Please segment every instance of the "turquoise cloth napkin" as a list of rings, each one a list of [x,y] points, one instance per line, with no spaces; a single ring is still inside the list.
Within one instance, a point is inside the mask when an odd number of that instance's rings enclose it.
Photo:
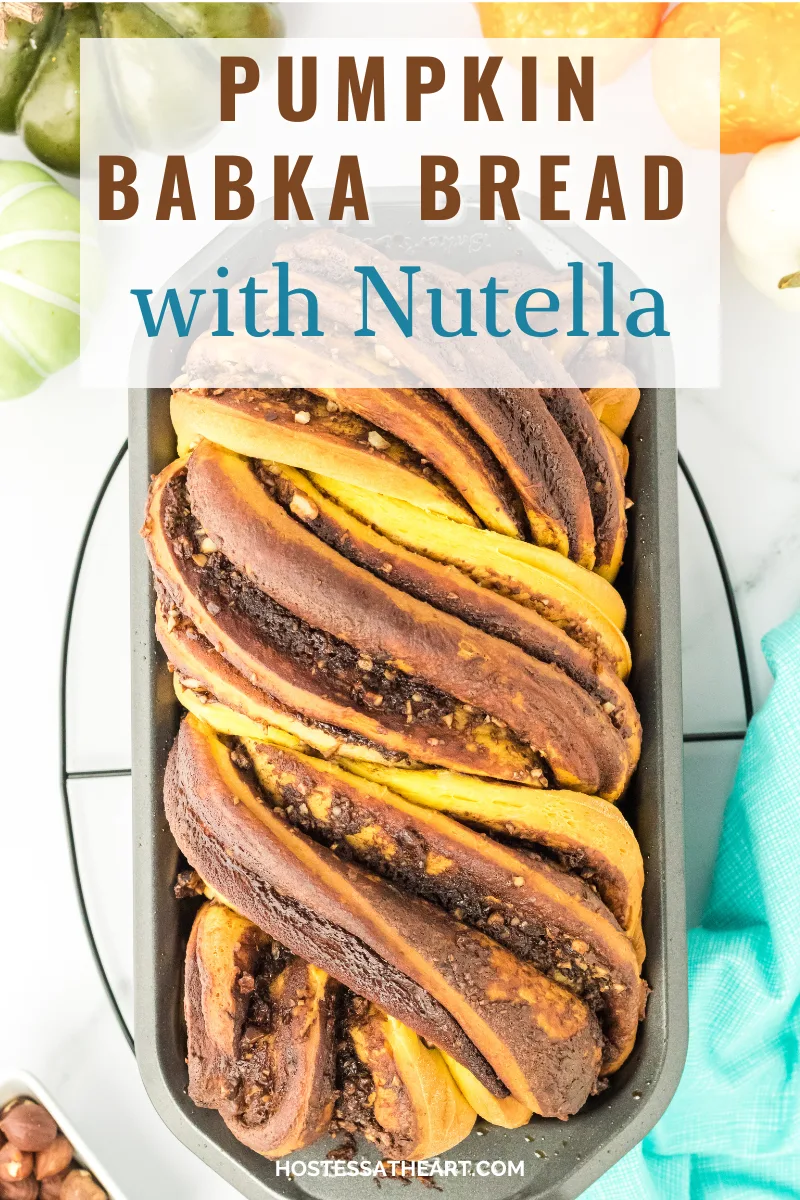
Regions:
[[[800,1197],[800,613],[764,638],[763,650],[776,682],[766,703],[750,725],[726,813],[711,894],[701,926],[689,933],[690,1036],[686,1067],[676,1093],[664,1116],[644,1141],[584,1193],[583,1200],[714,1200],[724,1198]]]

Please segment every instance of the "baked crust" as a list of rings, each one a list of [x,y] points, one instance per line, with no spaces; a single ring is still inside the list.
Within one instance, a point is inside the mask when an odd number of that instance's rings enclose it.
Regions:
[[[174,391],[171,400],[171,416],[178,435],[181,454],[203,437],[244,455],[287,463],[308,470],[316,470],[407,501],[465,523],[476,524],[475,517],[453,487],[407,445],[386,432],[370,440],[371,426],[354,413],[343,411],[329,412],[325,401],[302,389],[200,389]]]
[[[465,422],[431,389],[375,388],[316,388],[311,390],[401,438],[429,460],[463,497],[486,527],[507,536],[520,537],[524,532],[524,520],[521,506],[496,459]]]
[[[583,473],[588,490],[593,520],[596,550],[594,569],[610,582],[615,579],[621,565],[627,532],[624,474],[614,453],[604,436],[599,423],[582,392],[576,388],[551,388],[540,390],[542,398],[568,440]]]
[[[167,606],[174,606],[230,665],[256,688],[296,715],[350,731],[395,753],[494,777],[534,783],[542,781],[542,764],[531,748],[457,699],[429,686],[428,681],[394,671],[395,680],[387,680],[388,664],[376,654],[374,663],[344,642],[313,628],[269,598],[217,551],[208,555],[199,552],[206,535],[194,537],[192,516],[185,496],[185,465],[178,460],[153,481],[143,533],[156,580]],[[207,657],[199,676],[216,695],[215,667]]]
[[[338,984],[317,968],[285,953],[253,924],[220,904],[208,902],[197,912],[187,947],[185,979],[185,1010],[188,1038],[189,1096],[199,1106],[217,1109],[236,1138],[260,1154],[273,1159],[295,1152],[314,1142],[328,1128],[333,1110],[335,1032],[334,1007]]]
[[[469,528],[401,502],[328,478],[312,475],[312,483],[340,505],[393,541],[437,561],[455,565],[484,588],[499,592],[554,624],[599,658],[606,658],[624,680],[631,668],[630,650],[622,633],[626,614],[621,597],[607,580],[549,549],[483,530]]]
[[[228,751],[209,728],[189,715],[184,720],[170,755],[165,782],[165,807],[173,835],[192,866],[236,909],[293,951],[319,966],[467,1066],[487,1087],[497,1086],[492,1070],[513,1095],[543,1115],[563,1117],[578,1111],[595,1085],[601,1057],[601,1035],[596,1019],[586,1005],[481,932],[471,929],[422,899],[405,894],[356,865],[340,862],[331,851],[315,843],[266,806],[250,778],[235,766]]]
[[[645,956],[641,922],[644,870],[641,852],[632,829],[617,808],[600,799],[561,789],[533,789],[470,777],[446,770],[410,769],[339,758],[339,763],[352,773],[381,784],[418,805],[449,814],[502,837],[544,848],[597,892],[631,940],[640,966]]]
[[[340,1055],[341,1094],[336,1107],[333,1129],[337,1132],[360,1133],[379,1148],[383,1157],[397,1161],[427,1159],[446,1152],[469,1135],[477,1114],[460,1091],[439,1050],[427,1047],[410,1028],[359,997],[350,997],[342,1021],[343,1043]]]
[[[614,670],[585,647],[576,642],[554,621],[498,592],[482,586],[459,569],[398,546],[341,508],[294,469],[274,466],[268,471],[259,471],[259,477],[279,502],[335,551],[374,574],[387,573],[395,587],[494,636],[509,641],[533,657],[559,669],[582,688],[611,719],[624,738],[632,769],[637,765],[641,746],[641,724],[631,695]]]
[[[246,741],[246,748],[262,787],[275,805],[285,812],[290,823],[325,844],[336,846],[410,894],[423,896],[509,948],[516,955],[588,1002],[597,1014],[604,1034],[603,1070],[618,1070],[633,1048],[645,994],[632,944],[590,886],[528,852],[506,846],[440,813],[417,806],[380,785],[352,775],[336,765],[285,747]]]
[[[295,616],[374,657],[386,655],[390,668],[425,679],[443,692],[496,718],[543,756],[560,784],[615,799],[622,793],[632,770],[625,742],[606,712],[597,709],[584,692],[558,669],[534,659],[511,644],[491,636],[408,595],[343,558],[285,512],[270,496],[245,459],[204,442],[190,456],[187,484],[193,513],[225,556],[259,588]]]
[[[564,554],[588,569],[593,569],[595,558],[594,533],[589,496],[581,469],[566,439],[536,389],[510,388],[477,389],[441,387],[439,391],[493,452],[507,472],[523,503],[534,542]]]

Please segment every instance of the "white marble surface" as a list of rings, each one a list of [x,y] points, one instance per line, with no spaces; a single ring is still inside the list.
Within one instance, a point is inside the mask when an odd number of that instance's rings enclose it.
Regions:
[[[81,392],[73,369],[52,380],[34,396],[0,407],[0,505],[4,570],[0,606],[3,652],[2,720],[2,960],[0,996],[0,1076],[17,1065],[40,1075],[132,1200],[222,1200],[235,1194],[174,1140],[151,1109],[131,1058],[107,1007],[83,937],[69,873],[59,795],[57,711],[61,625],[70,572],[86,513],[104,473],[126,433],[125,394]],[[762,702],[771,682],[758,645],[761,635],[796,609],[799,589],[795,558],[800,548],[800,409],[797,392],[798,321],[775,310],[737,275],[726,242],[723,255],[723,387],[717,392],[687,392],[679,396],[679,441],[716,522],[739,598],[757,702]],[[70,675],[70,769],[83,770],[129,764],[126,503],[125,469],[118,473],[90,545],[77,611]],[[686,729],[739,729],[743,718],[732,640],[721,587],[705,536],[686,489],[682,487],[680,526]],[[131,932],[129,794],[127,780],[73,783],[72,797],[89,902],[102,952],[128,1016],[131,1008]],[[686,841],[690,920],[697,920],[708,885],[723,804],[735,767],[738,744],[688,747],[686,757]],[[743,168],[743,159],[724,162],[724,195]],[[0,138],[0,156],[20,157],[17,142]],[[445,28],[452,33],[457,9],[450,8]],[[461,7],[461,22],[471,29],[472,14]]]

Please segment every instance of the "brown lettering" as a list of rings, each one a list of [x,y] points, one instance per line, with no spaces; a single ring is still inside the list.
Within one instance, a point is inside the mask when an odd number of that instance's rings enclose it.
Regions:
[[[239,56],[223,56],[220,61],[220,121],[235,121],[236,95],[253,92],[258,84],[260,76],[259,66],[253,58]],[[238,67],[243,69],[245,75],[238,82],[236,75]]]
[[[519,183],[520,169],[517,161],[507,156],[482,156],[480,158],[479,216],[481,220],[493,220],[496,215],[496,198],[499,198],[502,214],[506,220],[519,220],[520,216],[514,195],[514,187]],[[503,168],[504,174],[501,179],[497,179],[497,168]]]
[[[533,56],[523,56],[521,60],[521,118],[525,122],[537,120],[537,58]]]
[[[445,81],[445,69],[443,64],[438,58],[425,56],[420,57],[409,56],[406,65],[406,121],[421,121],[421,98],[423,94],[431,94],[441,90]],[[423,83],[422,78],[422,69],[427,69],[430,73],[430,78]]]
[[[299,108],[294,108],[294,59],[290,56],[278,56],[278,107],[280,114],[285,120],[296,123],[308,121],[315,115],[317,104],[317,60],[315,56],[303,56],[301,62],[301,99]]]
[[[645,220],[672,220],[681,213],[683,205],[683,170],[681,162],[672,156],[645,156],[644,168]],[[662,167],[667,171],[667,197],[665,207],[660,207],[660,173]]]
[[[581,61],[581,75],[579,79],[569,57],[558,56],[558,121],[571,121],[571,102],[573,98],[584,121],[594,121],[594,59],[590,56],[582,56]]]
[[[98,195],[99,204],[98,209],[100,220],[127,220],[136,214],[139,204],[138,194],[133,185],[137,176],[137,168],[134,160],[126,156],[108,155],[99,155]],[[115,199],[117,195],[122,195],[122,203],[120,207],[115,207]],[[115,177],[117,168],[121,169],[121,178]]]
[[[625,213],[619,180],[614,156],[605,156],[601,155],[597,158],[591,186],[586,215],[586,220],[598,220],[602,209],[608,207],[614,220],[625,220]]]
[[[420,212],[422,220],[446,220],[455,216],[460,210],[460,196],[455,184],[458,178],[458,166],[454,159],[446,156],[421,156],[421,199]],[[437,198],[439,194],[445,196],[445,203],[441,208],[437,208]],[[437,179],[437,169],[443,170],[443,178]]]
[[[332,221],[343,220],[345,208],[351,208],[357,220],[364,221],[369,220],[369,213],[357,156],[341,156],[333,192],[329,216]]]
[[[247,158],[237,155],[223,156],[215,156],[215,220],[244,220],[252,214],[254,207],[254,196],[252,190],[248,185],[252,179],[252,164]],[[232,194],[239,198],[236,207],[231,207]],[[231,173],[234,168],[237,173],[233,179]]]
[[[502,61],[502,56],[490,56],[481,72],[479,56],[466,56],[464,62],[464,121],[469,122],[479,121],[481,103],[490,121],[502,121],[503,117],[492,86]]]
[[[565,181],[556,178],[555,171],[558,166],[569,166],[570,160],[569,156],[553,156],[543,155],[541,159],[540,178],[540,219],[545,220],[570,220],[570,210],[556,208],[556,193],[565,191],[567,186]]]
[[[178,209],[183,220],[196,220],[190,183],[184,155],[169,155],[166,159],[161,189],[156,214],[156,221],[169,221],[174,208]]]
[[[356,121],[362,122],[368,119],[370,104],[374,101],[374,120],[385,121],[385,95],[384,58],[380,56],[370,56],[365,67],[363,82],[359,78],[355,57],[340,57],[339,64],[338,93],[338,121],[345,122],[349,120],[349,106],[351,98]]]
[[[294,206],[297,216],[302,220],[313,220],[313,214],[303,189],[303,181],[312,161],[312,155],[300,155],[293,168],[289,171],[289,158],[285,155],[276,155],[274,161],[274,220],[289,221],[289,199]]]

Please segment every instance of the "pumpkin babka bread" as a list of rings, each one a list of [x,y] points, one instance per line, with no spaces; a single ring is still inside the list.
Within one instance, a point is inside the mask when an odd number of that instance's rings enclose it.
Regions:
[[[367,1139],[387,1158],[412,1159],[443,1153],[468,1136],[477,1117],[508,1128],[576,1113],[630,1055],[644,1011],[641,852],[618,807],[639,759],[642,727],[626,681],[631,667],[623,602],[614,585],[626,545],[624,428],[634,405],[574,388],[565,370],[560,388],[347,387],[194,387],[201,365],[205,383],[217,349],[201,335],[171,399],[179,456],[152,481],[143,531],[156,583],[156,628],[185,714],[167,764],[164,792],[167,821],[189,868],[180,894],[203,897],[187,946],[185,999],[190,1096],[197,1105],[216,1109],[235,1136],[261,1155],[278,1158],[328,1135]],[[349,238],[338,239],[333,256],[310,237],[293,254],[296,267],[348,303]]]

